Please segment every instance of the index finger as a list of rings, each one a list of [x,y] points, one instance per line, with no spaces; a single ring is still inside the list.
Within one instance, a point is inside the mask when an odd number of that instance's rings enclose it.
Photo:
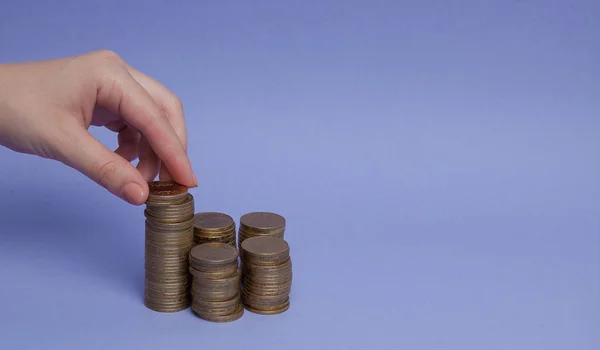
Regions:
[[[181,101],[177,96],[166,87],[158,81],[142,72],[128,65],[127,66],[129,71],[134,78],[149,94],[155,102],[166,114],[167,119],[169,120],[183,145],[185,150],[187,147],[187,133],[183,108]]]
[[[187,150],[187,133],[182,102],[177,96],[161,83],[149,76],[128,65],[127,66],[128,70],[138,83],[147,91],[158,106],[166,113],[166,117],[172,125],[181,142],[185,150]],[[160,164],[159,179],[164,180],[172,180],[173,178],[165,164],[165,163]],[[144,161],[148,162],[149,158]]]
[[[177,134],[161,109],[156,104],[150,95],[132,76],[124,66],[113,66],[116,68],[105,73],[102,78],[98,80],[96,99],[98,103],[123,117],[128,124],[141,132],[146,138],[154,151],[169,170],[174,180],[189,187],[197,187],[197,181],[192,169],[191,163]]]

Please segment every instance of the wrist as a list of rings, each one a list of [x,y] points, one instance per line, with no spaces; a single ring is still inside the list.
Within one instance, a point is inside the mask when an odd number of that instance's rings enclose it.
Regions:
[[[6,106],[5,108],[6,103],[5,103],[7,96],[7,82],[6,84],[7,78],[7,69],[6,64],[0,64],[0,122],[3,118],[3,116],[5,112]]]
[[[11,89],[9,81],[10,64],[0,64],[0,136],[1,138],[3,133],[7,128],[7,121],[12,113],[10,111],[9,104],[11,97],[9,96]]]

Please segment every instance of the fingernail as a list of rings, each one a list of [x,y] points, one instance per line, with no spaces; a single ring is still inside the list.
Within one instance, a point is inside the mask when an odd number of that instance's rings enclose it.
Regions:
[[[192,176],[195,187],[199,186],[198,185],[198,182],[195,174],[192,170]]]
[[[122,192],[122,196],[124,200],[131,204],[138,205],[143,204],[143,190],[141,186],[135,183],[129,183],[124,186]]]

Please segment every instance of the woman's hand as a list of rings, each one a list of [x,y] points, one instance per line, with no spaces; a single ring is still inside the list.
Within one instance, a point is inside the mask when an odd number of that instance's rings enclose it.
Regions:
[[[81,172],[114,194],[135,205],[142,205],[148,197],[148,181],[153,181],[159,174],[161,179],[171,179],[189,187],[197,187],[197,181],[186,153],[187,145],[186,127],[181,102],[175,95],[158,82],[131,67],[117,55],[109,51],[98,51],[82,55],[54,60],[0,65],[0,144],[18,152],[32,154],[59,161]],[[113,153],[87,131],[91,125],[104,126],[118,134],[118,147]],[[137,169],[129,162],[139,157]]]

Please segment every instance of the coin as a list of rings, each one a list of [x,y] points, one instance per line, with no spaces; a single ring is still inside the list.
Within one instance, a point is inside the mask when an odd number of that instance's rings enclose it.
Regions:
[[[206,271],[198,270],[191,266],[190,265],[189,270],[190,274],[198,280],[209,279],[213,280],[216,279],[220,279],[227,278],[231,276],[236,274],[236,272],[239,273],[239,269],[236,263],[228,267],[221,268],[210,271]]]
[[[232,217],[226,214],[217,212],[201,212],[195,214],[195,219],[194,226],[195,230],[198,230],[204,232],[217,232],[217,233],[225,231],[234,227],[235,223]]]
[[[290,302],[289,300],[278,306],[276,308],[272,308],[262,309],[256,308],[246,305],[245,304],[245,309],[253,313],[263,315],[273,315],[280,314],[286,311],[290,308]]]
[[[238,232],[238,247],[246,239],[255,236],[263,235],[284,238],[284,234],[286,226],[286,221],[284,217],[278,214],[269,212],[252,212],[243,215],[240,219],[240,226]]]
[[[144,303],[149,309],[159,312],[175,312],[188,308],[190,304],[190,289],[191,281],[189,271],[189,253],[193,244],[193,229],[194,199],[192,195],[186,192],[188,188],[171,181],[155,181],[149,183],[150,193],[144,212],[145,218],[145,270]]]
[[[248,254],[247,259],[251,259],[253,265],[272,264],[284,260],[288,258],[290,249],[288,243],[284,240],[280,238],[269,236],[255,236],[242,241],[241,248],[245,254]]]
[[[186,194],[182,202],[169,205],[148,205],[144,213],[145,216],[151,218],[153,222],[162,222],[169,223],[186,221],[192,217],[194,212],[194,202],[192,194]]]
[[[274,213],[268,212],[253,212],[245,214],[241,217],[240,222],[240,226],[247,232],[255,232],[276,231],[280,231],[285,229],[286,222],[284,217],[280,215]]]
[[[188,189],[186,186],[179,184],[174,181],[153,181],[148,183],[149,189],[149,196],[146,204],[150,203],[153,204],[166,204],[164,205],[176,204],[185,199]]]
[[[217,212],[202,212],[194,214],[194,243],[195,245],[207,243],[225,243],[235,246],[236,236],[236,228],[235,223],[232,217],[226,214]]]
[[[213,322],[231,322],[239,319],[243,316],[244,312],[244,307],[240,304],[239,304],[234,312],[228,315],[218,315],[202,313],[198,314],[197,315],[201,318],[208,321]]]
[[[240,296],[239,292],[231,298],[223,300],[214,300],[206,299],[196,296],[195,295],[194,299],[192,303],[192,308],[194,312],[202,314],[206,314],[207,313],[215,315],[227,315],[232,313],[236,311],[239,306],[240,302]]]
[[[241,299],[246,309],[252,312],[262,314],[275,314],[283,312],[289,309],[289,296],[292,286],[292,263],[289,244],[282,238],[270,236],[256,236],[245,239],[241,244],[242,270],[242,277]]]
[[[229,299],[238,294],[239,294],[240,288],[241,271],[238,270],[235,274],[227,277],[215,278],[203,278],[193,274],[192,293],[196,296],[209,300],[224,300]]]
[[[191,267],[201,271],[209,271],[216,268],[230,266],[235,263],[236,265],[239,254],[236,248],[224,243],[207,243],[198,245],[191,249],[189,258]]]
[[[241,303],[240,290],[241,270],[238,266],[238,250],[233,246],[223,243],[205,243],[192,248],[189,255],[189,272],[192,277],[191,293],[192,299],[192,311],[201,318],[209,321],[218,322],[232,321],[241,317],[243,313],[243,307]]]

